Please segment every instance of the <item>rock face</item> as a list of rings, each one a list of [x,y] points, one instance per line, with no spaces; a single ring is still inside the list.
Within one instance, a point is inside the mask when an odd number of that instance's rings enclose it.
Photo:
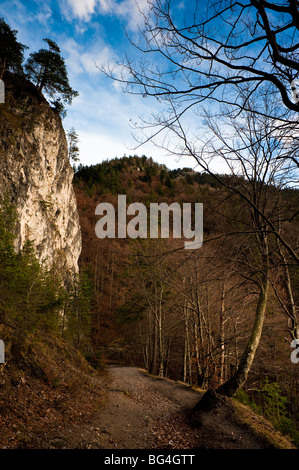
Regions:
[[[0,105],[0,195],[8,194],[12,203],[16,206],[19,219],[18,234],[15,247],[20,250],[26,239],[33,241],[39,260],[45,260],[47,266],[56,266],[64,280],[74,273],[78,273],[78,260],[81,250],[81,234],[76,199],[72,184],[73,171],[69,162],[66,136],[58,113],[52,109],[44,98],[31,83],[8,74],[4,77],[5,87],[5,103]]]

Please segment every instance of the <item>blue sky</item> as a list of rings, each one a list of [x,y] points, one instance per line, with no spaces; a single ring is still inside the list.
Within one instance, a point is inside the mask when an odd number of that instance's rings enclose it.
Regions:
[[[80,139],[80,161],[87,165],[98,163],[103,160],[132,154],[152,156],[156,160],[172,168],[187,166],[194,167],[194,161],[190,159],[179,160],[166,155],[166,152],[149,143],[138,149],[134,149],[135,143],[129,121],[135,122],[140,115],[147,115],[154,111],[155,102],[123,93],[120,85],[106,77],[98,68],[123,57],[126,52],[133,53],[124,32],[126,30],[133,38],[138,32],[138,26],[141,22],[141,16],[135,0],[0,0],[0,15],[14,29],[18,30],[18,40],[29,47],[28,53],[44,47],[43,38],[49,38],[57,42],[66,61],[71,86],[80,93],[68,109],[67,117],[63,122],[65,130],[75,127]],[[137,0],[140,9],[148,8],[146,0]],[[185,10],[183,1],[179,4],[181,11]]]

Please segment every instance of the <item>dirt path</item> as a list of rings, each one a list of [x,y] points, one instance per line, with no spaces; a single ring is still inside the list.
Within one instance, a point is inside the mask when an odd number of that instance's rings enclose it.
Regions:
[[[229,406],[223,405],[215,410],[204,415],[201,428],[195,428],[188,424],[186,417],[188,413],[200,399],[201,395],[187,386],[169,380],[154,378],[138,368],[128,367],[109,367],[109,381],[108,400],[106,406],[94,418],[92,423],[65,430],[51,439],[46,448],[133,449],[151,449],[155,448],[182,449],[216,448],[235,449],[258,449],[268,447],[245,427],[236,421]]]

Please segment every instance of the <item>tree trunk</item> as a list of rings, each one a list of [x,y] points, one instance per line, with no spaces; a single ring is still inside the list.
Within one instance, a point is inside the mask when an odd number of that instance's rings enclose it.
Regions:
[[[262,331],[267,303],[269,288],[269,281],[266,275],[263,284],[261,285],[254,323],[250,338],[244,352],[235,375],[217,389],[217,393],[228,396],[232,396],[245,382],[254,359],[257,348],[258,347]]]
[[[185,300],[184,311],[184,327],[185,325],[184,332],[184,344],[183,363],[183,378],[182,376],[183,382],[187,382],[187,367],[188,347],[188,324],[186,308],[186,302]]]
[[[287,262],[286,258],[283,253],[281,248],[279,244],[280,257],[281,256],[283,262],[284,272],[285,279],[284,279],[287,296],[288,301],[286,307],[288,313],[289,319],[289,331],[292,339],[299,339],[299,331],[297,315],[297,311],[294,299],[292,287],[291,279]]]
[[[163,314],[162,309],[163,293],[164,287],[162,286],[160,291],[159,294],[159,298],[157,307],[158,315],[158,323],[159,345],[159,376],[162,377],[164,376],[165,354],[165,344],[163,334]]]
[[[157,314],[155,311],[155,315],[153,319],[153,338],[152,342],[153,346],[152,358],[149,372],[154,375],[157,375],[157,370],[158,350],[158,329],[157,318]]]
[[[225,298],[225,282],[223,282],[221,299],[220,316],[220,381],[221,385],[225,380],[224,375],[225,351],[225,337],[224,324],[224,320],[225,304],[224,306]]]

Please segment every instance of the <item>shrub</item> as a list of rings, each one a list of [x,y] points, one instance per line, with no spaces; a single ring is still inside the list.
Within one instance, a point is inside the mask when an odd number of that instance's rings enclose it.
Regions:
[[[284,435],[289,436],[295,445],[299,448],[299,431],[296,430],[296,426],[288,411],[289,407],[288,399],[282,394],[282,390],[277,382],[270,382],[267,376],[260,390],[255,390],[257,396],[255,399],[243,390],[239,390],[236,395],[236,398],[242,403],[248,406],[256,413],[262,415],[268,419],[274,426],[278,430]],[[256,401],[258,398],[259,404]]]

